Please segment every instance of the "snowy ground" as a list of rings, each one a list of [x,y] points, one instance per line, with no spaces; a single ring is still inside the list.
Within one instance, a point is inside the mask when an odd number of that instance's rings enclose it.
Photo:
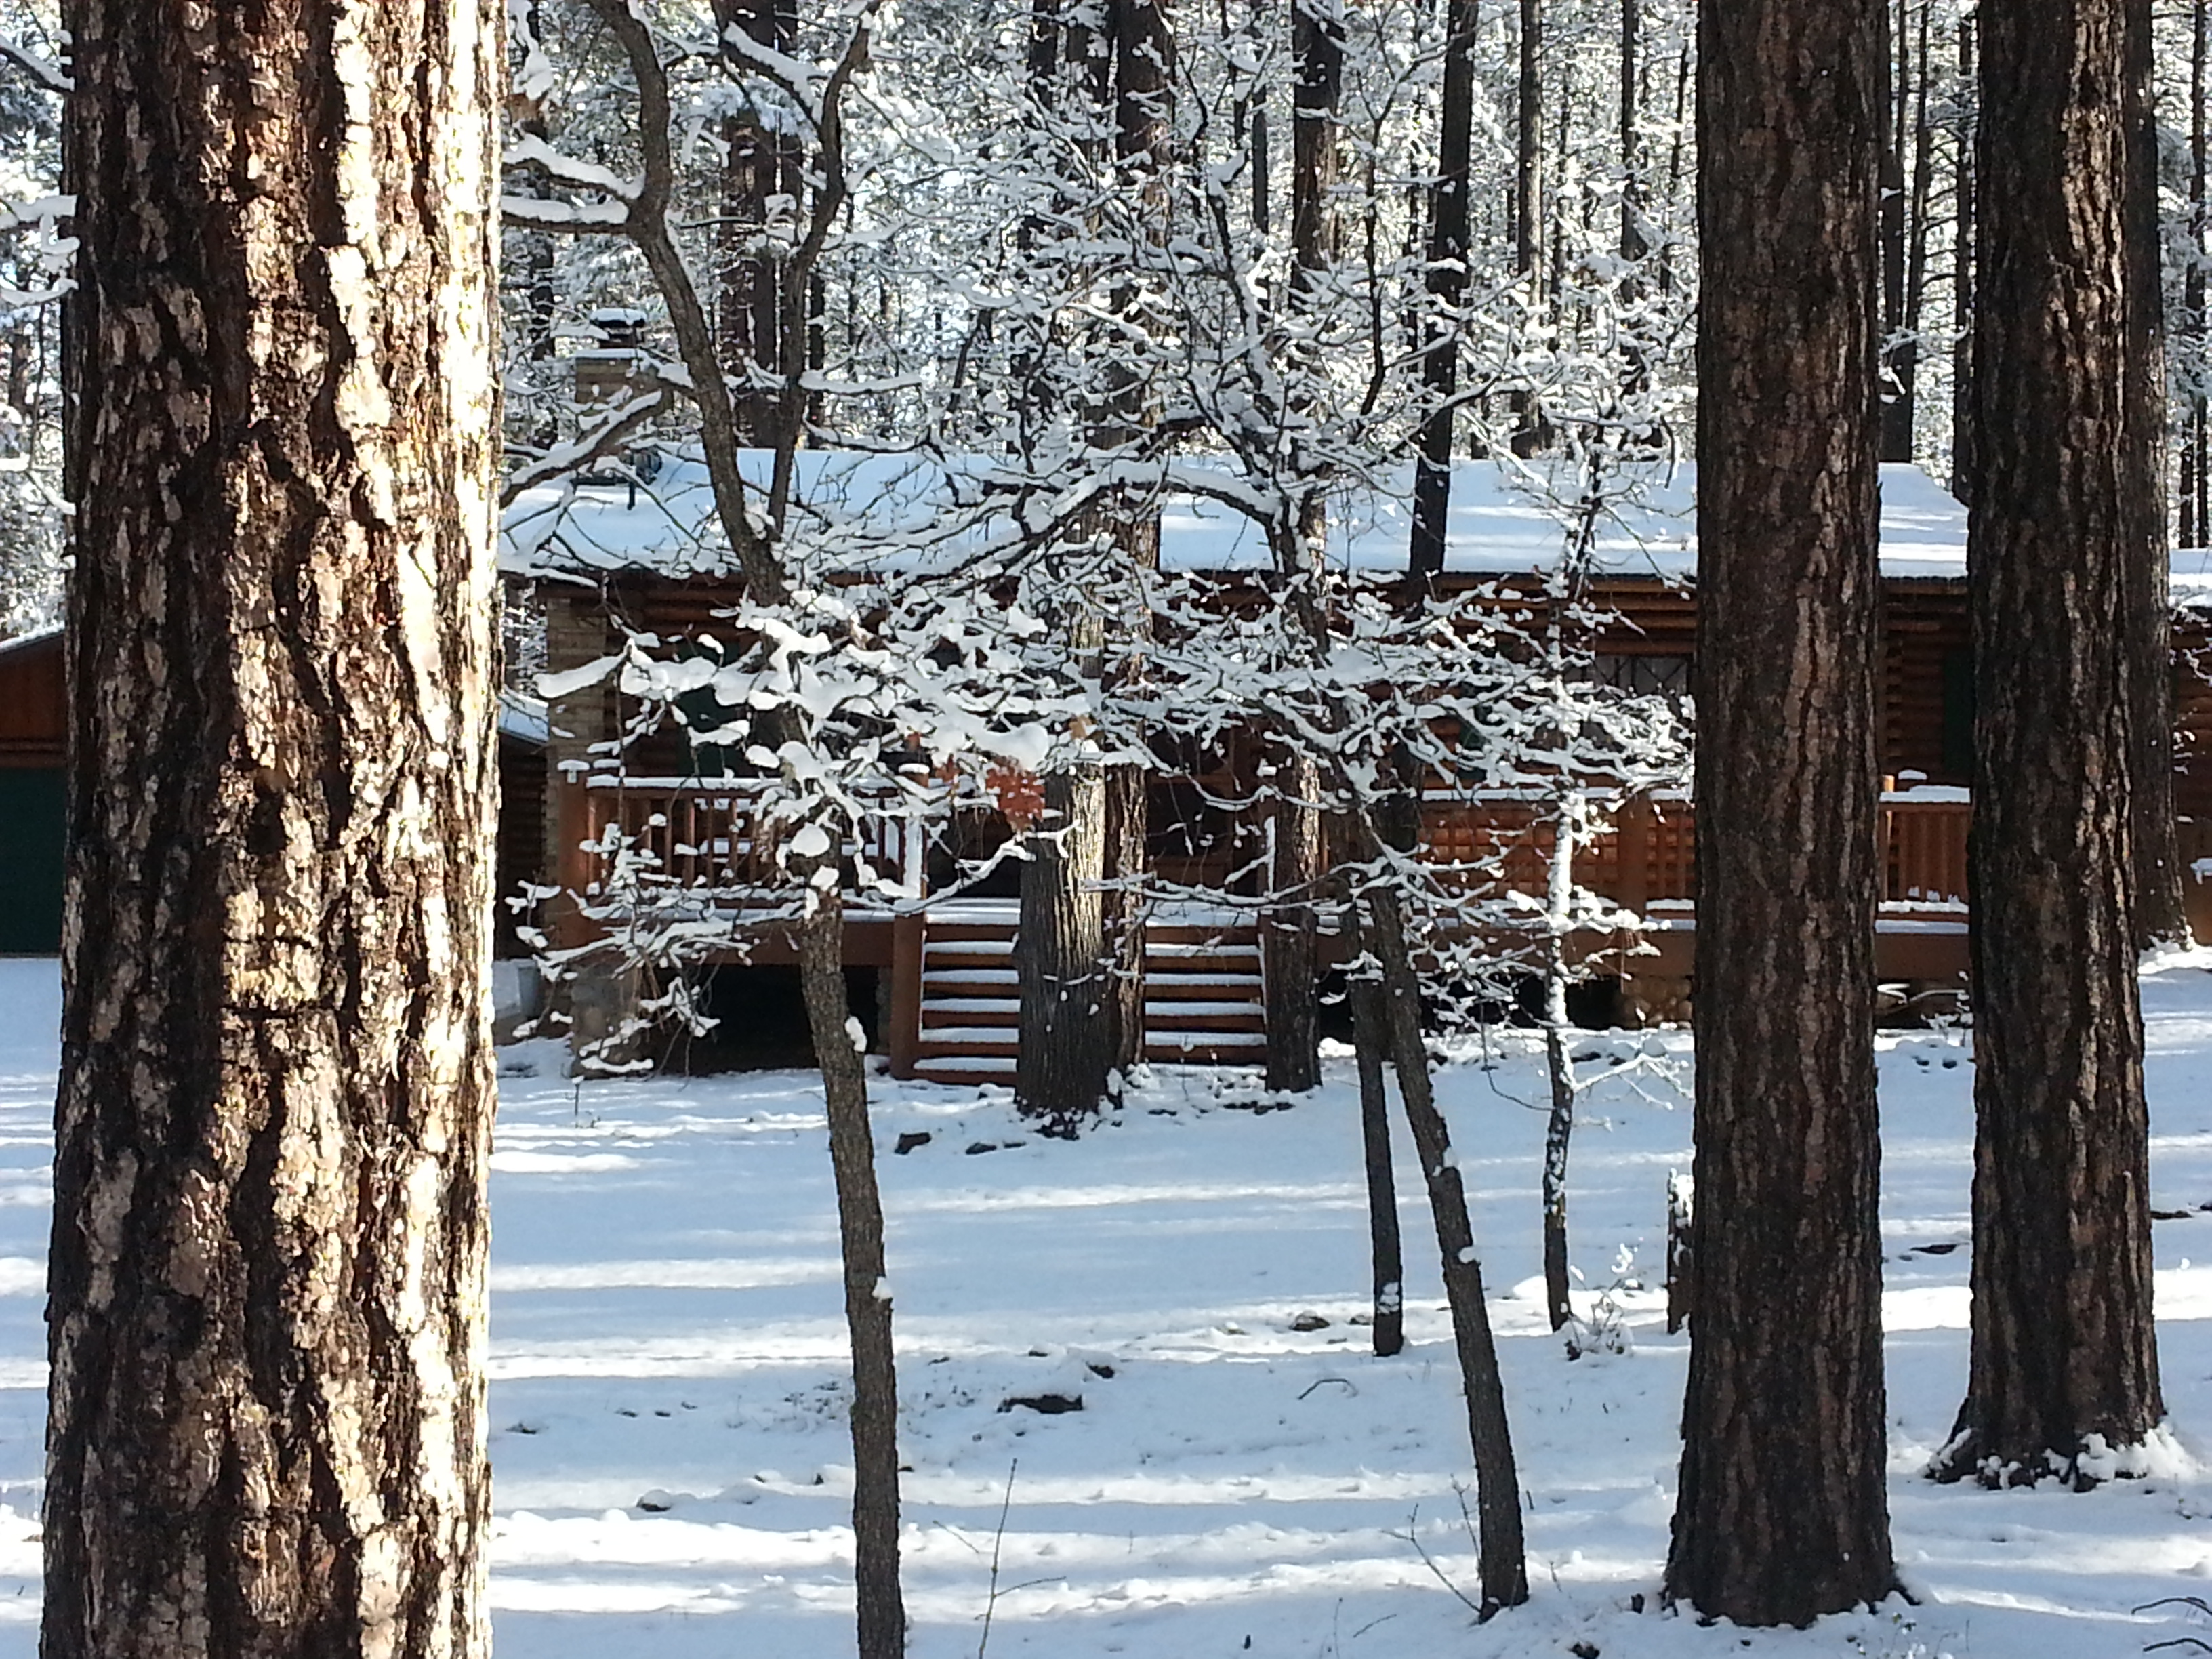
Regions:
[[[1917,1472],[1948,1429],[1964,1382],[1971,1069],[1965,1048],[1942,1034],[1905,1033],[1882,1042],[1892,1506],[1899,1566],[1916,1599],[1796,1632],[1746,1633],[1657,1611],[1686,1348],[1664,1334],[1657,1290],[1623,1292],[1631,1351],[1571,1362],[1544,1328],[1537,1291],[1535,1077],[1524,1054],[1443,1077],[1492,1288],[1528,1515],[1533,1602],[1479,1629],[1409,1540],[1463,1589],[1475,1579],[1454,1484],[1465,1469],[1464,1431],[1420,1185],[1401,1157],[1411,1346],[1389,1362],[1364,1352],[1365,1231],[1353,1094],[1340,1063],[1319,1100],[1265,1115],[1224,1105],[1211,1073],[1164,1073],[1121,1121],[1070,1146],[1024,1137],[1005,1105],[951,1090],[880,1085],[878,1126],[902,1364],[907,1595],[917,1659],[976,1654],[999,1549],[989,1654],[1191,1656],[1793,1655],[2129,1656],[2193,1631],[2212,1642],[2212,1617],[2155,1599],[2212,1592],[2212,1462],[2081,1494],[1933,1487]],[[811,1078],[794,1073],[574,1087],[526,1048],[507,1079],[494,1180],[493,1449],[499,1522],[493,1588],[501,1659],[825,1656],[849,1650],[848,1477],[834,1217],[823,1122]],[[0,984],[0,1659],[34,1652],[54,964],[1,961]],[[2182,1441],[2200,1457],[2212,1441],[2211,955],[2148,980],[2155,1203],[2158,1279],[2166,1388]],[[1688,1163],[1687,1105],[1604,1085],[1576,1146],[1572,1211],[1577,1262],[1592,1280],[1658,1277],[1666,1173]],[[1000,1402],[1055,1386],[1080,1389],[1084,1411],[1046,1417]],[[904,1157],[889,1149],[907,1131],[933,1138]]]

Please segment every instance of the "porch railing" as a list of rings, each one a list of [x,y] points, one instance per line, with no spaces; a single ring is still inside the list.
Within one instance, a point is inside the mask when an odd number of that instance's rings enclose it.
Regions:
[[[601,856],[584,846],[605,847],[610,829],[668,885],[729,901],[782,883],[774,834],[759,811],[760,784],[632,778],[591,781],[563,803],[569,861],[562,884],[583,892],[599,878]],[[1686,906],[1694,895],[1694,813],[1686,795],[1674,792],[1634,798],[1617,811],[1613,827],[1577,855],[1577,883],[1634,911]],[[1423,803],[1422,835],[1424,854],[1477,882],[1540,895],[1546,887],[1551,838],[1544,801],[1522,795],[1437,793]],[[1895,907],[1953,908],[1965,904],[1966,830],[1971,807],[1963,789],[1885,791],[1880,806],[1881,901]],[[927,828],[902,812],[862,813],[845,853],[916,900],[923,896]]]
[[[1692,804],[1684,793],[1670,793],[1634,798],[1620,808],[1613,827],[1577,854],[1575,874],[1577,884],[1633,911],[1688,904],[1695,895],[1695,820]],[[1881,903],[1891,907],[1952,908],[1966,904],[1966,830],[1972,805],[1964,789],[1885,791],[1878,811]],[[1529,798],[1476,795],[1431,799],[1423,804],[1423,844],[1430,857],[1466,871],[1469,879],[1537,895],[1546,889],[1552,842],[1545,803]]]
[[[582,813],[562,884],[585,893],[599,880],[605,853],[591,850],[620,846],[667,887],[731,902],[787,881],[778,860],[781,827],[768,822],[761,809],[761,796],[769,785],[741,779],[709,784],[672,778],[591,779],[580,790]],[[887,797],[884,811],[862,811],[843,850],[848,860],[865,862],[875,880],[893,882],[915,898],[921,896],[925,835],[908,815],[890,809]],[[885,896],[872,883],[869,896]]]

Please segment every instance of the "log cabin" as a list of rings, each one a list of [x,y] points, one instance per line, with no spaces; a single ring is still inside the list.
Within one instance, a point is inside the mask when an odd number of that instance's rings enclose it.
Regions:
[[[65,803],[64,783],[64,640],[59,629],[49,629],[0,643],[0,955],[52,953],[58,948],[63,904]]]
[[[1966,844],[1972,722],[1963,508],[1916,467],[1883,467],[1880,706],[1883,872],[1876,967],[1896,1003],[1954,1003],[1966,971]],[[502,561],[511,580],[534,584],[543,608],[548,671],[556,675],[616,654],[629,630],[672,643],[713,627],[739,592],[714,526],[702,467],[674,459],[642,490],[628,479],[530,491],[508,512]],[[872,863],[908,872],[919,900],[894,911],[853,913],[847,951],[857,1012],[896,1074],[969,1082],[1005,1076],[1013,1066],[1012,886],[928,901],[935,874],[1010,831],[992,802],[954,824],[963,846],[871,846]],[[706,784],[678,738],[617,760],[613,739],[635,710],[605,680],[551,701],[544,862],[556,881],[581,891],[592,872],[577,849],[612,827],[651,846],[709,884],[746,885],[724,849],[748,846],[741,793]],[[1585,971],[1609,994],[1588,1003],[1609,1024],[1683,1018],[1691,988],[1694,830],[1687,799],[1677,792],[1630,802],[1613,831],[1580,860],[1578,879],[1642,918],[1638,927],[1582,944]],[[1599,676],[1626,689],[1687,696],[1695,641],[1694,465],[1659,471],[1598,538],[1593,597],[1611,614],[1595,647]],[[1155,915],[1146,947],[1149,1051],[1160,1060],[1249,1061],[1265,1051],[1256,937],[1249,915],[1187,906]],[[1563,543],[1560,520],[1510,463],[1455,465],[1443,586],[1540,580]],[[1162,768],[1152,784],[1152,860],[1164,877],[1201,889],[1246,860],[1245,826],[1205,805],[1239,794],[1254,760],[1235,746]],[[2212,638],[2212,568],[2191,554],[2175,559],[2179,798],[2185,857],[2211,851],[2212,756],[2197,763],[2201,732],[2212,742],[2212,688],[2195,669]],[[1526,802],[1435,790],[1423,811],[1424,853],[1449,860],[1503,851],[1509,884],[1540,892],[1547,849]],[[1225,575],[1265,564],[1258,537],[1232,511],[1208,501],[1170,497],[1162,507],[1163,567]],[[1382,578],[1403,567],[1407,530],[1404,497],[1384,490],[1334,502],[1328,556],[1342,568]],[[769,942],[718,978],[708,1004],[734,1030],[799,1029],[787,950]],[[802,455],[801,485],[853,500],[915,489],[910,463]],[[2191,916],[2202,936],[2212,934],[2212,884],[2191,879]],[[1025,781],[1004,778],[996,806],[1021,815]],[[550,915],[556,939],[575,943],[577,922]]]
[[[66,809],[64,765],[67,727],[64,641],[61,629],[52,629],[0,643],[0,954],[52,955],[61,946]],[[498,738],[501,805],[498,825],[497,883],[501,895],[516,895],[538,879],[544,866],[545,740],[544,711],[526,698],[510,696],[502,699]],[[501,902],[495,915],[496,955],[518,963],[528,957],[514,907]]]

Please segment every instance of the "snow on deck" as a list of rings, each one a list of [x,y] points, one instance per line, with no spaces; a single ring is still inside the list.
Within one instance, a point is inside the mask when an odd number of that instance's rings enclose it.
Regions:
[[[1584,1308],[1607,1285],[1628,1323],[1630,1352],[1570,1362],[1543,1322],[1536,1191],[1544,1090],[1525,1036],[1440,1073],[1485,1255],[1528,1508],[1532,1603],[1478,1628],[1407,1541],[1408,1529],[1462,1589],[1476,1579],[1452,1484],[1468,1473],[1464,1423],[1419,1173],[1397,1138],[1410,1346],[1390,1361],[1366,1352],[1366,1229],[1354,1084],[1340,1054],[1319,1097],[1285,1112],[1231,1109],[1249,1074],[1160,1068],[1115,1121],[1070,1144],[1030,1135],[996,1091],[877,1080],[875,1105],[902,1372],[907,1590],[915,1659],[973,1656],[1011,1478],[991,1658],[1501,1659],[1587,1649],[1638,1659],[2048,1655],[2121,1659],[2212,1625],[2185,1605],[2130,1611],[2212,1581],[2212,1476],[2194,1465],[2081,1494],[1932,1486],[1917,1472],[1948,1431],[1966,1377],[1972,1063],[1958,1034],[1923,1031],[1881,1039],[1891,1502],[1899,1569],[1916,1598],[1794,1631],[1742,1632],[1658,1612],[1687,1343],[1664,1334],[1660,1278],[1667,1173],[1689,1161],[1689,1109],[1650,1076],[1597,1086],[1573,1148],[1571,1224]],[[500,1659],[812,1659],[850,1651],[849,1457],[834,1201],[817,1083],[802,1073],[572,1085],[545,1046],[507,1049],[493,1176],[494,1606]],[[29,1659],[35,1648],[48,1188],[58,975],[52,961],[0,960],[0,1659]],[[2166,1391],[2185,1447],[2212,1428],[2212,954],[2167,963],[2146,985],[2154,1147],[2154,1242]],[[1046,1418],[1000,1402],[1057,1387],[1081,1392],[1084,1411]],[[1644,1048],[1642,1034],[1578,1044],[1595,1069]],[[908,1132],[933,1137],[905,1157],[888,1150]]]

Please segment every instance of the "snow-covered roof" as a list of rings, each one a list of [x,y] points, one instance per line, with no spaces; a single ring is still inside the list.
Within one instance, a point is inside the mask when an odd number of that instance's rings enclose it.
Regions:
[[[550,730],[547,705],[543,699],[504,688],[500,692],[497,728],[501,735],[515,738],[543,747],[549,740]]]
[[[24,651],[59,640],[64,631],[60,624],[50,624],[12,638],[0,640],[0,657]]]
[[[2200,611],[2212,611],[2212,547],[2177,550],[2171,557],[2171,599],[2174,606]]]
[[[515,574],[644,570],[671,575],[719,574],[730,566],[702,464],[679,458],[663,466],[651,486],[551,484],[526,492],[505,514],[502,563]],[[982,457],[928,464],[914,458],[801,452],[793,499],[884,550],[878,564],[925,566],[948,550],[931,536],[950,520],[944,508],[956,499],[975,500],[996,464]],[[1563,469],[1556,477],[1566,501],[1553,500],[1553,476],[1542,466],[1510,461],[1455,462],[1444,555],[1447,572],[1506,574],[1543,568],[1560,556],[1572,507],[1572,480]],[[1596,565],[1604,574],[1684,577],[1695,573],[1694,463],[1635,465],[1632,489],[1607,486],[1616,498],[1597,534]],[[1965,573],[1966,510],[1917,466],[1886,464],[1882,468],[1882,572],[1892,578],[1956,579]],[[1220,571],[1263,568],[1269,560],[1260,528],[1229,501],[1170,487],[1162,504],[1162,562],[1170,569]],[[1328,556],[1339,565],[1383,574],[1404,568],[1410,532],[1411,467],[1400,468],[1381,488],[1344,487],[1332,498]],[[1176,482],[1237,494],[1236,480],[1200,463],[1179,465]],[[758,451],[743,458],[748,480],[765,483],[769,458]],[[951,545],[974,544],[988,532],[972,528]]]

